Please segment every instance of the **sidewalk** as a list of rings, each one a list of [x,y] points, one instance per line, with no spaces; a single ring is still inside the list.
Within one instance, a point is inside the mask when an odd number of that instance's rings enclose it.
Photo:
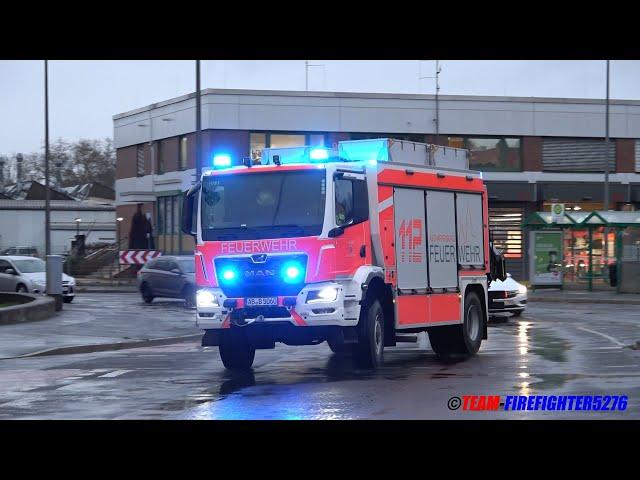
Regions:
[[[528,298],[530,302],[547,302],[570,303],[616,304],[636,305],[640,305],[640,294],[618,294],[613,291],[594,291],[590,292],[586,290],[570,290],[548,289],[539,289],[534,291],[529,289],[528,294]]]
[[[150,305],[144,304],[138,294],[110,293],[79,294],[72,304],[64,304],[63,310],[52,317],[43,321],[0,326],[0,359],[20,357],[59,354],[84,353],[177,343],[187,341],[198,342],[203,333],[195,326],[194,310],[185,309],[182,301],[155,301]]]

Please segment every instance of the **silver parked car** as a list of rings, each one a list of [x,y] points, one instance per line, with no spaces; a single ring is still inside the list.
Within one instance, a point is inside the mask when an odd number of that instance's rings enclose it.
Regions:
[[[43,260],[29,256],[0,256],[0,291],[9,292],[42,293],[46,293],[46,264]],[[75,296],[75,292],[76,282],[74,278],[63,273],[62,278],[63,284],[62,289],[64,302],[68,303],[72,302]]]
[[[181,298],[185,300],[186,306],[191,308],[195,306],[195,261],[193,256],[168,256],[164,255],[150,261],[144,265],[137,275],[138,288],[145,303],[151,303],[156,297],[175,298]]]

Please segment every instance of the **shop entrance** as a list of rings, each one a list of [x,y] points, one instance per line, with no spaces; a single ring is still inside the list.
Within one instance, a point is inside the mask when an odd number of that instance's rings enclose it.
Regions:
[[[545,243],[539,248],[532,247],[532,266],[531,282],[534,290],[538,281],[539,287],[548,286],[594,290],[614,290],[620,293],[631,292],[640,294],[640,212],[632,211],[565,211],[563,217],[554,223],[551,212],[536,212],[526,219],[522,226],[533,232],[556,232],[556,243],[545,238]],[[550,281],[543,272],[536,276],[537,269],[536,258],[540,266],[545,262],[554,262],[553,269],[548,272],[556,272],[561,275],[556,282]],[[561,252],[556,252],[561,245]]]

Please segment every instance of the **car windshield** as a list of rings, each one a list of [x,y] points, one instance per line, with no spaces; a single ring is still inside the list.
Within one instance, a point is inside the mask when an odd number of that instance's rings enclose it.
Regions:
[[[201,216],[203,240],[232,240],[319,235],[322,230],[324,215],[326,188],[325,171],[323,170],[285,171],[280,172],[229,174],[205,177],[202,186]]]
[[[179,259],[178,262],[181,269],[184,273],[193,273],[195,272],[195,268],[194,259]]]
[[[27,259],[13,260],[13,262],[17,268],[21,273],[30,273],[45,272],[45,262],[40,259],[35,258],[33,259]]]

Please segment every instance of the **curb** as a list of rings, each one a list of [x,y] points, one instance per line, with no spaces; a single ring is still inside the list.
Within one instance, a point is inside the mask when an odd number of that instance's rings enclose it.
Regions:
[[[602,304],[625,305],[640,305],[640,300],[630,299],[631,300],[617,299],[570,298],[556,297],[533,298],[529,297],[527,302],[536,302],[563,303],[586,304]]]
[[[193,340],[201,340],[202,334],[187,335],[172,337],[166,337],[154,339],[147,339],[124,342],[82,345],[56,347],[16,356],[0,358],[2,360],[37,357],[42,356],[72,354],[91,353],[129,349],[152,346],[156,346],[187,342]]]
[[[75,292],[78,293],[138,293],[138,290],[134,287],[100,287],[91,286],[87,287],[76,287]]]
[[[12,298],[20,302],[20,304],[2,308],[0,310],[0,325],[6,325],[45,320],[53,316],[56,312],[56,307],[55,298],[31,294],[15,293],[1,293],[2,298]]]

